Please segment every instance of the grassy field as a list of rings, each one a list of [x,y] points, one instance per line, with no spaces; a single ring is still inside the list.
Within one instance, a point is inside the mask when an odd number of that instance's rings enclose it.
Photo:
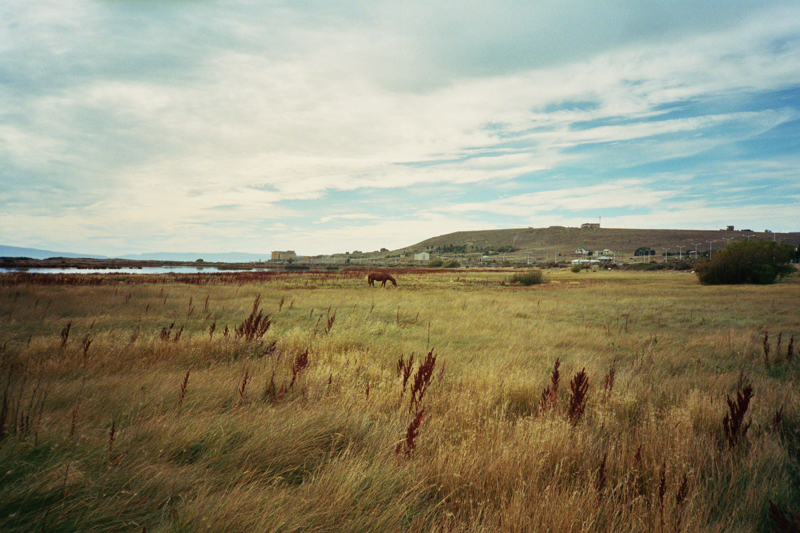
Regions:
[[[462,270],[437,273],[397,273],[399,287],[368,288],[364,272],[91,278],[94,284],[71,284],[75,278],[0,277],[0,385],[4,394],[0,425],[0,531],[129,531],[133,532],[258,531],[509,531],[768,531],[791,510],[800,510],[800,399],[798,395],[800,332],[800,277],[795,275],[773,286],[700,286],[692,273],[549,270],[545,284],[525,288],[508,282],[511,273]]]

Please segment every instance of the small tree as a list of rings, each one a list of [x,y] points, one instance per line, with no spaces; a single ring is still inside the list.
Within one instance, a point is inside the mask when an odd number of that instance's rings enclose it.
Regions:
[[[444,263],[442,259],[440,258],[435,258],[431,260],[430,260],[427,265],[430,268],[436,268],[441,267]]]
[[[793,271],[790,262],[793,252],[792,246],[780,244],[770,240],[763,240],[753,241],[747,240],[733,243],[714,253],[711,259],[700,264],[696,270],[700,282],[707,285],[728,284],[770,284]]]

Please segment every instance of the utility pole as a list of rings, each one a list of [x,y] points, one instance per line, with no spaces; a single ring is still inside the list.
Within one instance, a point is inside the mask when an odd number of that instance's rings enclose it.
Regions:
[[[679,261],[682,261],[682,248],[686,246],[677,246],[679,249]]]
[[[730,237],[732,238],[724,238],[722,239],[726,241],[726,247],[730,242],[730,241],[735,239],[735,237]]]
[[[703,243],[699,242],[697,243],[692,243],[695,249],[695,258],[697,258],[699,253],[699,245]]]
[[[716,242],[716,240],[711,240],[713,241],[707,241],[705,242],[709,243],[709,259],[711,258],[712,254],[712,246],[713,242]]]
[[[668,260],[668,252],[670,248],[666,248],[662,247],[662,250],[665,250],[664,257],[665,255],[665,264]]]

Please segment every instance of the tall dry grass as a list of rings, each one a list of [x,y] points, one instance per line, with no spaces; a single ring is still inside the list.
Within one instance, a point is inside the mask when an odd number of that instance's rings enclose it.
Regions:
[[[314,273],[184,282],[166,277],[131,283],[116,278],[92,284],[54,284],[7,278],[0,279],[0,465],[0,531],[303,531],[765,531],[800,509],[797,364],[786,344],[798,330],[800,284],[795,277],[773,287],[702,287],[689,274],[596,272],[577,279],[570,272],[549,271],[547,284],[527,287],[506,284],[504,272],[400,273],[396,290],[371,290],[359,273]],[[769,345],[769,365],[765,365],[765,336]]]

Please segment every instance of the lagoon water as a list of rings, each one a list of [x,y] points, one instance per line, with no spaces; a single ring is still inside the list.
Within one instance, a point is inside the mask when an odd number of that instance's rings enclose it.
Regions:
[[[219,269],[215,267],[195,267],[187,266],[171,267],[165,266],[160,267],[120,268],[107,268],[103,269],[81,268],[40,268],[16,269],[0,268],[0,273],[24,272],[29,273],[56,274],[154,274],[177,273],[181,274],[196,273],[224,273],[258,271],[271,271],[274,269]]]

